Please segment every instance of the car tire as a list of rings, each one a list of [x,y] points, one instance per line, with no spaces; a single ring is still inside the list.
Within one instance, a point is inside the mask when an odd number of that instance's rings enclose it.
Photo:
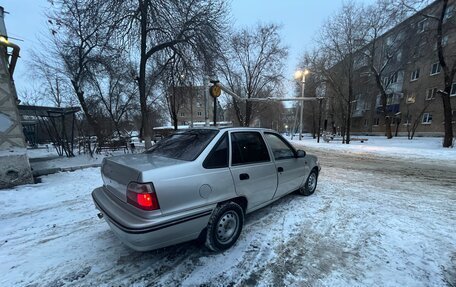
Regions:
[[[318,178],[318,174],[316,170],[314,168],[309,175],[304,185],[298,191],[299,194],[306,196],[312,195],[315,191],[317,186]]]
[[[227,202],[217,206],[214,210],[209,220],[207,227],[205,245],[210,251],[222,251],[228,249],[234,245],[241,233],[244,221],[244,213],[241,206],[234,202]]]

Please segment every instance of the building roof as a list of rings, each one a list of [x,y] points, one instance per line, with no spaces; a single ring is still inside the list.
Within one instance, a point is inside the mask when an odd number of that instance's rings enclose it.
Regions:
[[[18,105],[18,107],[20,115],[32,116],[49,117],[53,117],[76,113],[80,111],[80,107],[54,107],[40,106],[22,105]]]

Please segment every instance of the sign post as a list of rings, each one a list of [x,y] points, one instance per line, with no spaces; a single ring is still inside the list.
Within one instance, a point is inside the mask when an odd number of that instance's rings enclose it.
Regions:
[[[217,118],[217,99],[221,94],[221,90],[220,86],[217,85],[219,81],[211,81],[212,85],[213,84],[209,89],[210,94],[214,99],[214,107],[213,118],[214,126],[216,126]]]

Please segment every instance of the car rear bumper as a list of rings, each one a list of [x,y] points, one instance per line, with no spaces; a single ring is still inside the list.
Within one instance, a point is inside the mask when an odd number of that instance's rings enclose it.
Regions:
[[[143,218],[133,214],[123,207],[126,203],[121,202],[108,194],[104,187],[100,187],[91,192],[96,208],[100,211],[114,233],[122,242],[134,250],[143,251],[151,250],[168,246],[191,240],[196,239],[207,224],[212,211],[211,207],[207,207],[182,214],[177,214],[170,216],[158,216],[152,219]]]

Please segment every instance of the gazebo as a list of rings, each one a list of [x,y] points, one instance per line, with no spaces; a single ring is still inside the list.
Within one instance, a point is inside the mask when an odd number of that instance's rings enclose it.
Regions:
[[[44,129],[47,134],[48,138],[56,149],[57,153],[61,156],[64,154],[69,157],[75,156],[73,152],[74,142],[75,114],[80,111],[80,107],[52,107],[42,106],[18,105],[19,113],[22,119],[24,135],[29,144],[33,146],[43,140],[39,138],[39,131]]]

